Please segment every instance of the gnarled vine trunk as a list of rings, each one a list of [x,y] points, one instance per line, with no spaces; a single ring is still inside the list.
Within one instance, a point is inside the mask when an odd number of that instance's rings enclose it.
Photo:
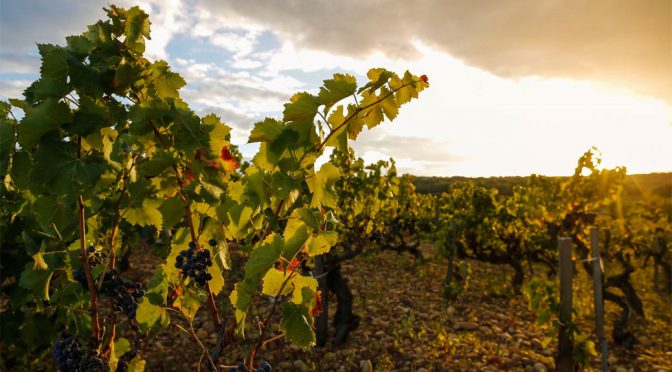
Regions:
[[[328,265],[329,269],[327,276],[327,284],[329,291],[335,293],[337,300],[337,309],[332,322],[335,329],[334,344],[339,345],[345,343],[350,332],[356,329],[359,325],[360,317],[353,313],[353,297],[346,279],[342,275],[340,262],[333,265]]]

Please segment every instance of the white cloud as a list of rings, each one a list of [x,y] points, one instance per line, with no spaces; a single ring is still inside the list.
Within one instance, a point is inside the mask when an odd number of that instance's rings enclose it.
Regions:
[[[606,165],[625,165],[634,172],[672,170],[672,148],[668,143],[672,137],[672,107],[660,100],[634,96],[625,89],[630,88],[664,98],[671,74],[660,77],[659,53],[650,49],[660,38],[641,43],[642,37],[656,28],[656,23],[624,35],[622,26],[597,24],[595,34],[584,35],[584,44],[579,43],[584,19],[571,24],[567,17],[578,6],[573,2],[563,11],[545,0],[523,12],[514,4],[498,4],[481,9],[471,3],[430,1],[434,8],[407,3],[353,2],[338,3],[273,1],[222,3],[145,0],[137,3],[151,14],[152,36],[146,52],[154,58],[166,58],[188,83],[181,96],[200,114],[215,112],[233,127],[234,143],[245,143],[253,122],[267,116],[280,117],[285,102],[296,90],[316,91],[318,77],[327,78],[333,69],[363,75],[370,67],[385,67],[401,73],[407,68],[417,75],[428,74],[431,86],[419,99],[403,107],[396,121],[364,132],[354,145],[360,155],[371,161],[395,157],[399,171],[425,175],[522,175],[531,173],[570,174],[579,155],[594,144],[602,150]],[[104,16],[100,5],[39,1],[10,7],[11,16],[1,16],[0,71],[12,73],[37,72],[34,41],[64,43],[64,35],[82,32],[87,25]],[[635,66],[636,57],[603,59],[615,50],[599,42],[610,39],[602,33],[613,28],[613,45],[634,45],[633,54],[649,52],[650,58]],[[33,9],[46,10],[62,6],[72,10],[64,22],[49,22]],[[0,80],[0,96],[19,96],[29,81]],[[169,42],[179,34],[197,41],[168,55]],[[566,36],[555,38],[548,31],[564,19],[568,23]],[[557,13],[560,20],[529,19],[524,14]],[[607,90],[604,82],[620,86],[622,91]],[[4,27],[26,31],[7,36]],[[583,18],[606,22],[604,17],[590,14]],[[246,145],[243,151],[248,157],[256,148]],[[615,9],[614,19],[621,19],[623,8]],[[642,10],[633,5],[632,14],[642,16]],[[574,79],[554,78],[550,76],[570,76]],[[611,79],[620,70],[621,78]],[[639,73],[648,65],[651,71]]]
[[[665,99],[672,104],[672,71],[670,19],[672,3],[668,0],[625,1],[541,0],[537,1],[429,0],[421,2],[381,0],[364,1],[358,0],[324,1],[277,0],[238,1],[201,0],[199,5],[214,14],[274,30],[285,40],[294,42],[298,49],[312,49],[355,58],[363,58],[378,50],[391,58],[416,59],[422,54],[415,48],[414,41],[419,40],[437,50],[447,52],[470,64],[506,77],[520,77],[533,75],[593,80]]]
[[[0,80],[0,99],[5,100],[9,98],[22,98],[23,92],[31,83],[30,81],[22,80]]]

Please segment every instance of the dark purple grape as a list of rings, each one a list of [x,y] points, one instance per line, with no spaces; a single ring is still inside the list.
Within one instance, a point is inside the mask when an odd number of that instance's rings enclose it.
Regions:
[[[190,277],[198,284],[202,286],[206,285],[208,281],[212,279],[212,275],[207,272],[208,267],[212,266],[212,261],[210,257],[210,250],[204,250],[196,251],[192,248],[189,248],[189,250],[181,252],[176,258],[175,268],[181,269],[183,275]]]
[[[272,367],[271,366],[267,361],[263,361],[257,370],[257,372],[270,372],[272,371]]]

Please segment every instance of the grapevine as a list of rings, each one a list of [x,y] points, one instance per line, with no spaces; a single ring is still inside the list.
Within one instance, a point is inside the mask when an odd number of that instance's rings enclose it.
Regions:
[[[315,281],[302,268],[281,273],[273,269],[276,262],[292,262],[301,254],[306,260],[327,252],[338,241],[338,234],[327,226],[327,214],[339,207],[334,185],[341,175],[331,162],[316,168],[315,161],[328,148],[346,149],[364,128],[372,128],[396,117],[399,108],[428,87],[427,80],[407,72],[401,76],[381,68],[371,69],[363,86],[352,75],[338,74],[325,81],[318,94],[296,93],[286,105],[281,119],[268,118],[255,125],[248,142],[261,144],[251,163],[243,162],[231,139],[230,128],[214,115],[197,116],[179,94],[186,82],[164,61],[151,61],[144,57],[145,42],[150,36],[150,17],[138,7],[127,9],[111,6],[105,11],[108,18],[88,27],[84,34],[67,37],[66,46],[38,44],[42,65],[39,78],[26,89],[23,100],[13,99],[2,107],[3,152],[2,162],[3,188],[13,199],[11,222],[18,228],[2,232],[3,237],[20,243],[17,254],[25,268],[18,272],[22,288],[35,296],[22,296],[13,309],[25,324],[30,324],[35,303],[45,304],[56,316],[42,343],[15,345],[30,352],[50,347],[48,340],[66,329],[101,352],[94,358],[81,354],[85,364],[93,366],[100,357],[108,367],[121,370],[142,364],[142,341],[150,332],[169,326],[176,311],[189,324],[204,304],[218,333],[217,345],[207,356],[213,367],[233,331],[245,338],[248,310],[254,296],[277,297],[280,319],[268,315],[264,331],[276,320],[285,339],[303,349],[314,345],[313,314],[317,306]],[[167,236],[167,249],[153,275],[140,283],[129,281],[118,263],[123,252],[134,252],[139,238]],[[135,332],[135,342],[125,354],[113,358],[116,343],[130,343],[125,332]],[[229,270],[242,278],[229,293],[224,292],[224,275]],[[234,248],[247,259],[243,266],[232,266],[229,255]],[[59,344],[59,351],[72,350],[74,356],[82,350],[73,340]],[[265,332],[260,332],[252,356],[266,343]],[[120,312],[133,321],[121,328]],[[11,119],[12,110],[23,112],[21,120]],[[74,290],[77,295],[59,296],[55,293]],[[220,307],[218,299],[231,302],[232,307]],[[246,358],[247,369],[251,369],[255,358]],[[208,236],[207,246],[200,246],[201,236]]]

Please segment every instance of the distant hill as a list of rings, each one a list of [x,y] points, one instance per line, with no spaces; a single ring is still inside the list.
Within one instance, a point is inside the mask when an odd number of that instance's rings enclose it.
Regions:
[[[515,185],[526,185],[529,177],[525,176],[487,177],[479,177],[473,178],[457,176],[451,177],[430,177],[416,176],[413,181],[419,193],[440,194],[445,191],[451,183],[470,181],[477,185],[489,188],[496,188],[501,195],[511,195]],[[667,198],[672,198],[672,173],[666,173],[635,174],[627,176],[623,191],[626,196],[637,198],[645,195],[652,194]]]

